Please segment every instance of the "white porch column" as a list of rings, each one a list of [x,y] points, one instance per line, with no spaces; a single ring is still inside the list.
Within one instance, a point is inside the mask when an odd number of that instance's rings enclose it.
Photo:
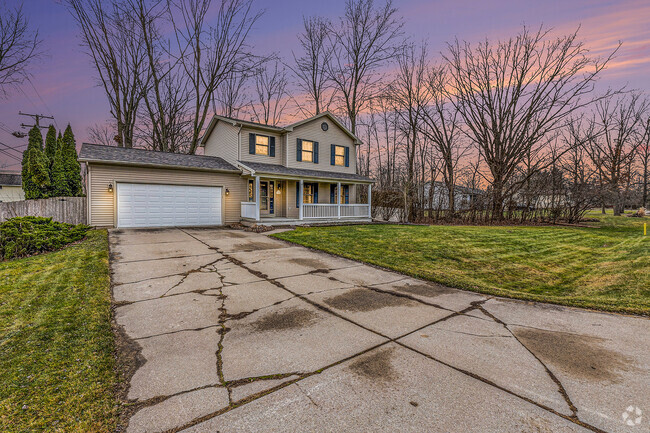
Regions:
[[[338,203],[337,210],[337,216],[339,220],[341,217],[341,184],[339,181],[337,184],[336,195],[337,195],[336,199],[337,205]]]
[[[255,176],[255,193],[256,213],[256,220],[259,221],[260,219],[260,176]]]
[[[299,220],[303,220],[303,195],[304,197],[303,190],[303,181],[301,178],[299,181],[299,189],[298,194],[299,194],[298,198],[299,208]]]
[[[368,200],[367,198],[368,204],[368,217],[371,218],[372,218],[371,213],[371,209],[372,191],[372,184],[368,184]]]

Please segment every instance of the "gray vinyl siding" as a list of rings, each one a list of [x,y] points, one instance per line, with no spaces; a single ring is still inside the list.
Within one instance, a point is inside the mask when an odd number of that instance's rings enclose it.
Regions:
[[[223,221],[226,224],[240,221],[240,203],[247,200],[246,182],[239,174],[224,173],[204,171],[127,166],[90,163],[90,168],[88,176],[88,184],[90,188],[89,201],[89,224],[94,226],[115,227],[115,183],[142,183],[188,185],[203,186],[222,186],[224,197]],[[109,192],[107,186],[112,183],[114,187],[113,192]],[[225,188],[229,189],[229,196],[225,195]]]
[[[235,165],[238,158],[237,147],[239,127],[223,121],[218,121],[208,138],[205,144],[204,151],[204,155],[220,157],[231,164]]]
[[[322,117],[296,127],[293,131],[288,133],[289,137],[288,142],[288,167],[346,173],[356,174],[356,149],[353,140],[341,129],[334,123],[326,117]],[[297,161],[297,139],[301,139],[319,142],[319,163]],[[349,147],[349,167],[331,165],[330,159],[331,151],[331,144]],[[321,126],[322,122],[327,122],[329,126],[328,131],[322,131]]]

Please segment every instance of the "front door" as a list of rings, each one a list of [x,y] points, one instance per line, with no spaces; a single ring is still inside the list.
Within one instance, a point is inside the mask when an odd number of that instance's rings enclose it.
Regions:
[[[263,216],[270,216],[274,215],[274,192],[274,181],[260,181],[260,214]]]

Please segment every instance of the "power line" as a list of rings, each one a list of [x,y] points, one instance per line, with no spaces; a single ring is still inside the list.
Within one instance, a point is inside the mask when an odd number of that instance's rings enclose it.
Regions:
[[[0,154],[4,154],[4,155],[13,159],[17,161],[18,162],[22,162],[22,159],[10,153],[3,149],[0,149]]]
[[[39,99],[42,103],[45,108],[51,113],[52,111],[45,102],[36,88],[31,80],[31,79],[28,78],[27,80],[30,84],[32,88],[37,95]],[[57,129],[59,129],[58,124],[54,118],[52,116],[52,118]]]
[[[12,150],[17,153],[21,155],[22,155],[23,152],[16,149],[18,148],[14,147],[13,147],[1,142],[0,141],[0,145],[4,146],[7,149]]]

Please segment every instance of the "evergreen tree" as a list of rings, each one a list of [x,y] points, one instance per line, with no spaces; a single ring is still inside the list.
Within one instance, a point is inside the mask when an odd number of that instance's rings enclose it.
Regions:
[[[73,196],[79,196],[83,193],[80,164],[77,159],[76,142],[70,125],[68,124],[62,138],[63,165],[70,195]]]
[[[51,179],[52,183],[52,190],[53,196],[59,197],[72,196],[71,192],[69,188],[66,176],[64,161],[64,153],[62,148],[59,148],[56,153],[52,167],[52,175]]]
[[[29,139],[27,148],[23,155],[22,168],[23,190],[24,190],[26,199],[32,199],[47,198],[50,186],[49,166],[49,162],[47,157],[43,151],[43,139],[39,128],[35,126],[29,131]]]
[[[48,158],[50,165],[50,171],[54,161],[54,160],[58,146],[57,139],[56,130],[54,126],[50,125],[47,132],[45,142],[45,153]]]

